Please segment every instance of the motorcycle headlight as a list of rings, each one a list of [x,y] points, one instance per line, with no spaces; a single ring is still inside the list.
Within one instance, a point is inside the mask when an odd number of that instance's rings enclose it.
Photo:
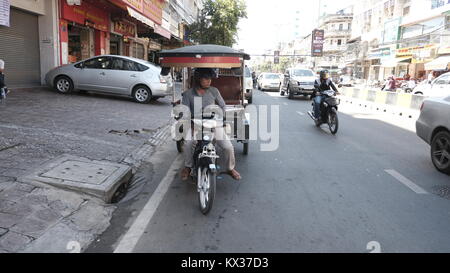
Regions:
[[[322,104],[326,107],[328,107],[328,104],[325,102]]]
[[[204,135],[203,138],[203,140],[208,142],[211,141],[211,137],[208,135]]]

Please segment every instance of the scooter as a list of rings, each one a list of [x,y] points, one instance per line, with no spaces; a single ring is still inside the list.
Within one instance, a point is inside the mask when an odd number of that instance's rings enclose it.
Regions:
[[[320,106],[321,111],[321,115],[319,119],[316,119],[314,114],[314,101],[312,105],[313,107],[313,111],[308,112],[309,116],[313,119],[317,127],[319,127],[324,123],[328,124],[330,130],[333,135],[337,134],[339,127],[338,110],[338,106],[341,100],[336,97],[336,92],[332,90],[322,91],[322,93],[325,97]]]

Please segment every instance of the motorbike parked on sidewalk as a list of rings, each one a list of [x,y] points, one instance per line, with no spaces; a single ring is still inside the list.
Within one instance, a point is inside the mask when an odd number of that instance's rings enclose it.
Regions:
[[[308,112],[309,116],[314,120],[317,127],[319,127],[323,124],[327,124],[332,134],[335,135],[338,131],[339,127],[338,110],[338,106],[341,100],[336,97],[336,92],[332,90],[328,90],[321,93],[325,96],[325,98],[320,105],[321,115],[319,119],[315,119],[314,111],[314,101],[312,105],[313,107],[313,111]]]

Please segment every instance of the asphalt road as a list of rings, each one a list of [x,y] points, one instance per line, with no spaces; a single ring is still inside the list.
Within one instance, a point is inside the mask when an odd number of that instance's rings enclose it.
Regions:
[[[124,235],[134,237],[136,244],[128,242],[122,250],[136,252],[165,253],[170,252],[231,253],[354,252],[362,253],[370,252],[370,244],[380,245],[380,252],[450,252],[450,237],[448,233],[450,222],[450,177],[437,172],[430,161],[429,148],[413,131],[414,120],[396,119],[368,114],[362,109],[345,106],[339,114],[341,126],[337,136],[332,136],[324,125],[322,129],[317,129],[307,114],[311,107],[311,102],[304,99],[289,100],[274,93],[257,92],[254,99],[255,105],[280,105],[280,148],[273,152],[260,152],[259,147],[260,141],[251,143],[249,156],[242,155],[242,145],[235,144],[239,172],[244,176],[242,181],[236,182],[225,176],[218,180],[216,200],[211,215],[203,216],[199,211],[195,186],[181,181],[170,169],[171,167],[178,171],[181,166],[174,142],[169,142],[148,162],[137,176],[135,188],[124,201],[120,203],[110,227],[86,252],[113,252],[124,245]]]

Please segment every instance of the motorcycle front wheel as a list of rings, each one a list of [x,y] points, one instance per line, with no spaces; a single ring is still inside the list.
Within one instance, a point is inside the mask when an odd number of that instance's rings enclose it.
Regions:
[[[216,174],[212,172],[209,168],[198,168],[198,174],[197,178],[199,194],[199,203],[201,212],[205,215],[209,213],[212,208],[215,196],[216,188]]]
[[[330,111],[328,121],[329,128],[332,134],[334,135],[338,132],[339,126],[339,121],[336,109],[334,108],[333,107]]]

